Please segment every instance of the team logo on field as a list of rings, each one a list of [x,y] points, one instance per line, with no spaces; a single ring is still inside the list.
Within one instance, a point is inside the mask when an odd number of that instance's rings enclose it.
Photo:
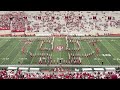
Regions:
[[[56,46],[54,50],[61,51],[65,48],[62,46],[57,46],[57,48]]]

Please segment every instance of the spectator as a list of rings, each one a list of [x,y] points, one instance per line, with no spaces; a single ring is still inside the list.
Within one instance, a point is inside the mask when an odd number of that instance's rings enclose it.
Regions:
[[[118,17],[120,15],[113,16],[115,12],[109,12],[111,16],[107,15],[107,12],[95,12],[91,11],[89,12],[85,11],[83,12],[67,11],[69,12],[62,11],[56,12],[58,11],[49,11],[51,12],[46,11],[36,12],[34,10],[34,14],[26,11],[22,12],[18,11],[19,12],[9,12],[1,15],[0,20],[0,30],[11,30],[13,32],[26,32],[24,31],[33,32],[43,32],[43,33],[47,31],[47,32],[54,33],[60,33],[62,32],[73,33],[75,34],[79,32],[79,33],[83,32],[86,33],[94,31],[92,30],[97,30],[103,32],[112,27],[120,28],[119,27],[119,22]]]

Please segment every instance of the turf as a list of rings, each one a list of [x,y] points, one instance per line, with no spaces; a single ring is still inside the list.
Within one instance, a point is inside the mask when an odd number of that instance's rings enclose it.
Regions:
[[[0,38],[0,64],[3,65],[17,65],[19,61],[20,62],[25,65],[28,64],[32,65],[33,64],[38,64],[40,57],[33,57],[32,59],[29,53],[30,52],[34,53],[32,54],[36,54],[47,53],[52,54],[52,60],[56,62],[57,62],[61,59],[64,60],[68,60],[68,51],[65,50],[67,41],[65,37],[61,38],[59,37],[55,37],[53,41],[53,48],[55,48],[59,46],[63,46],[64,47],[63,50],[59,51],[55,50],[51,51],[42,51],[40,50],[40,46],[42,42],[43,41],[38,41],[36,37],[30,44],[27,45],[21,41],[27,38]],[[120,63],[120,39],[118,38],[98,38],[100,41],[96,43],[96,46],[92,46],[89,42],[89,40],[87,41],[81,41],[77,42],[80,44],[80,51],[77,52],[77,54],[81,55],[88,54],[96,50],[95,49],[97,46],[100,50],[100,52],[98,56],[95,54],[93,56],[89,57],[81,57],[82,65],[101,65],[102,60],[104,63],[104,65],[119,65]],[[68,47],[72,49],[75,49],[79,47],[75,44],[77,43],[72,43],[68,42]],[[52,48],[52,46],[51,44],[46,42],[42,46],[42,48]],[[23,54],[21,50],[25,45],[25,54]],[[71,53],[75,53],[74,51]],[[108,56],[106,55],[109,54]],[[45,38],[47,38],[46,36]],[[80,38],[79,36],[78,38]]]

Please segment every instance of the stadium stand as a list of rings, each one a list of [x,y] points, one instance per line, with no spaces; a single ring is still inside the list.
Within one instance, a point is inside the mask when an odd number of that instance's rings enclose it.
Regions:
[[[83,68],[83,71],[79,71],[76,67],[74,71],[68,70],[70,69],[65,69],[57,67],[52,69],[51,71],[49,70],[45,71],[47,70],[39,70],[39,68],[30,68],[30,71],[28,71],[28,68],[20,68],[17,70],[16,71],[16,67],[9,67],[8,69],[4,69],[0,70],[0,79],[120,79],[120,74],[119,72],[114,69],[116,68],[106,68],[106,71],[101,71],[99,67],[99,70],[95,71],[91,71],[93,70],[89,68]]]
[[[43,35],[43,34],[50,35],[55,34],[76,35],[80,36],[89,35],[113,35],[118,34],[119,30],[114,30],[117,29],[120,27],[119,18],[119,12],[111,11],[107,12],[101,11],[78,11],[80,12],[70,11],[34,11],[34,13],[29,11],[12,11],[10,12],[6,12],[1,14],[0,17],[0,30],[10,30],[13,36],[14,35],[31,35],[30,33],[32,33],[32,35]],[[29,34],[28,33],[29,31]]]

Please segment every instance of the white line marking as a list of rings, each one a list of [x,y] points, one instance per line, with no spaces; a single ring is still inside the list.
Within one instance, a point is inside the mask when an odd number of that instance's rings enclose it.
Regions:
[[[115,49],[113,45],[106,40],[104,41],[106,41],[111,45],[114,50],[116,50],[120,55],[120,51],[119,53],[118,51],[116,48]],[[120,63],[119,60],[118,62]]]
[[[87,43],[88,45],[92,51],[93,51],[88,42]],[[97,58],[95,54],[94,56]],[[100,64],[99,60],[98,63]]]
[[[104,57],[108,62],[110,64],[111,66],[111,64],[106,57]],[[97,44],[96,45],[98,48]],[[101,44],[102,44],[102,43],[101,42]],[[104,45],[103,44],[103,46],[104,46]],[[102,52],[103,52],[103,51],[102,50]],[[109,52],[109,51],[108,50],[108,52]]]
[[[35,39],[30,46],[28,50],[29,51],[32,45],[35,41]],[[24,61],[23,59],[22,63],[23,65],[23,61]],[[27,56],[27,53],[26,54]]]
[[[13,63],[17,56],[21,51],[19,51],[15,58],[12,60],[11,65]],[[25,44],[24,45],[25,47]]]
[[[4,50],[0,55],[4,52],[10,47],[8,45],[8,47],[4,49]]]
[[[15,50],[17,46],[20,42],[19,43],[15,45],[13,50],[11,50],[11,51],[7,56],[6,58]],[[2,64],[5,60],[1,63]]]
[[[91,65],[89,59],[88,61],[88,57],[87,60],[89,63],[89,65]],[[84,52],[85,54],[85,51],[83,47]],[[79,46],[84,47],[82,45]],[[81,45],[81,42],[80,43]]]
[[[105,45],[102,43],[101,43],[107,50],[110,54],[111,53],[112,56],[114,57],[113,53],[110,52],[109,49],[107,49]],[[118,63],[119,63],[119,62],[118,61]]]
[[[38,51],[39,45],[41,42],[38,42],[40,43],[38,44],[35,52],[36,53],[37,49]],[[32,64],[33,60],[35,57],[33,57],[30,64]]]

